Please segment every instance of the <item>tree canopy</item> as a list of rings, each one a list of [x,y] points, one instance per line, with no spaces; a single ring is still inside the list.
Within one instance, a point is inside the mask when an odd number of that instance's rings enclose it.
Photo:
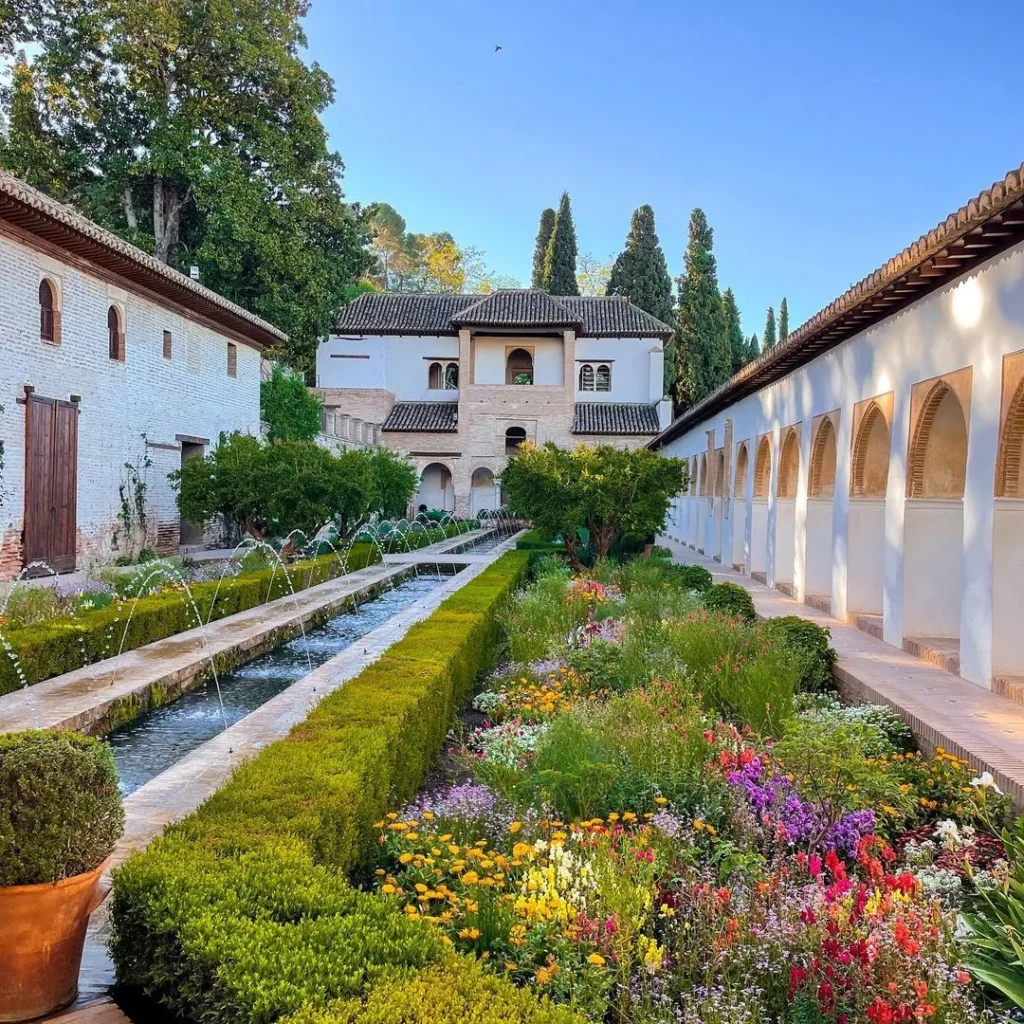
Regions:
[[[728,288],[722,295],[722,305],[726,331],[729,341],[731,356],[731,372],[735,373],[748,362],[748,353],[747,342],[743,334],[738,306],[732,289]]]
[[[671,499],[686,486],[686,466],[682,460],[664,457],[646,448],[626,449],[608,445],[590,446],[580,445],[568,451],[549,442],[542,446],[526,441],[510,459],[500,478],[512,512],[532,520],[537,528],[562,537],[570,560],[577,569],[581,568],[579,529],[588,530],[599,557],[606,557],[615,541],[623,536],[645,538],[662,530]]]
[[[544,270],[544,288],[552,295],[578,295],[577,270],[577,242],[568,192],[563,192],[559,205],[545,257]]]
[[[787,298],[783,297],[779,310],[778,331],[778,339],[780,342],[786,340],[789,335],[789,319]]]
[[[766,351],[774,347],[776,343],[776,326],[775,313],[773,307],[769,306],[766,315],[766,321],[763,335],[762,350]]]
[[[288,362],[310,372],[317,343],[332,327],[345,290],[369,265],[361,213],[343,200],[341,157],[329,148],[320,115],[333,99],[333,81],[318,65],[303,62],[306,41],[300,23],[309,6],[305,0],[268,5],[260,0],[157,0],[143,5],[131,0],[16,0],[19,38],[31,44],[32,59],[22,57],[3,99],[4,129],[0,143],[0,161],[14,173],[62,200],[71,202],[91,218],[172,266],[197,265],[203,283],[289,332]]]
[[[624,249],[615,260],[606,291],[608,295],[623,295],[640,308],[668,324],[673,323],[673,308],[672,285],[665,257],[656,234],[653,208],[644,204],[633,213],[629,232]]]
[[[275,362],[272,368],[271,377],[261,380],[260,393],[260,408],[261,420],[268,424],[268,440],[295,440],[310,441],[315,439],[321,430],[321,418],[323,403],[319,396],[307,388],[301,376],[291,373]]]
[[[547,208],[542,211],[535,244],[532,267],[531,287],[539,289],[544,288],[544,268],[547,250],[554,227],[556,215],[555,210],[551,208]]]

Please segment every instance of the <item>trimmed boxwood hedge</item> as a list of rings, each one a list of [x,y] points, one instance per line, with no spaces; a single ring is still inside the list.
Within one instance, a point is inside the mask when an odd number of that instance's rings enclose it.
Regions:
[[[20,679],[14,661],[4,652],[0,652],[0,694],[11,692],[26,684],[30,685],[116,655],[122,644],[125,652],[197,627],[195,613],[186,595],[175,589],[137,600],[130,622],[126,621],[132,603],[96,610],[75,618],[60,618],[5,632],[5,638],[18,659],[25,680]],[[332,554],[288,566],[287,571],[291,586],[280,568],[246,573],[225,579],[219,586],[215,582],[195,584],[189,587],[204,623],[241,612],[323,582],[337,574],[339,556]],[[380,561],[379,547],[368,542],[353,545],[345,562],[350,572]],[[457,535],[457,527],[443,526],[409,536],[409,547],[416,548]]]
[[[517,551],[505,555],[450,597],[372,665],[323,700],[287,735],[238,768],[225,787],[116,872],[111,910],[113,955],[120,983],[143,991],[183,1018],[223,1022],[272,1021],[303,1006],[318,1009],[335,999],[352,997],[386,965],[418,968],[441,957],[441,946],[425,928],[414,931],[392,905],[349,888],[343,873],[372,860],[376,850],[373,822],[418,791],[460,704],[467,700],[478,674],[490,667],[497,650],[497,614],[524,577],[531,555]]]

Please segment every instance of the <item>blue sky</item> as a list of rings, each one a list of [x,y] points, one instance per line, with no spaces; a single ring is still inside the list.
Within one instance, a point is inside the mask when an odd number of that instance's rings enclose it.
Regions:
[[[794,327],[1024,159],[1024,105],[1020,100],[1024,7],[1009,3],[994,19],[970,2],[764,3],[578,0],[430,0],[314,0],[307,24],[311,55],[335,78],[337,100],[324,117],[334,145],[346,159],[346,192],[352,201],[390,201],[415,231],[449,230],[461,244],[483,249],[490,269],[528,283],[534,236],[541,209],[570,191],[580,248],[603,259],[621,249],[633,208],[650,202],[673,278],[681,271],[690,209],[702,206],[714,230],[720,282],[736,291],[746,332],[762,332],[766,307],[787,295]]]

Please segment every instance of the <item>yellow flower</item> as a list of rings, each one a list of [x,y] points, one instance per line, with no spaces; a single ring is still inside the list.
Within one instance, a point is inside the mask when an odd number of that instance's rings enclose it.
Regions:
[[[478,928],[465,928],[459,931],[459,938],[475,940],[479,938],[481,933]]]
[[[464,873],[461,880],[466,884],[471,885],[477,883],[479,879],[479,876],[476,871],[471,870]]]
[[[509,832],[514,834],[520,831],[522,827],[522,823],[519,821],[515,821],[510,824],[509,828]]]
[[[693,819],[693,827],[696,831],[700,831],[705,828],[705,823],[700,819]]]
[[[386,884],[381,887],[381,892],[386,895],[390,895],[395,893],[396,889],[394,885],[390,884]]]
[[[403,852],[399,858],[399,862],[404,865],[410,863],[413,859],[413,855],[408,852]]]
[[[654,801],[658,806],[662,806],[666,805],[669,801],[665,797],[661,796],[656,796]]]
[[[606,961],[602,956],[595,952],[588,956],[588,961],[596,966],[604,966]]]

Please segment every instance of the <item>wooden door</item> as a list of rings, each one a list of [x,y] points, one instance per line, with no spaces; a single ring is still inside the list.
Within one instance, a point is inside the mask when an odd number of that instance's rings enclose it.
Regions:
[[[76,567],[77,502],[78,406],[74,403],[45,398],[33,394],[28,396],[26,407],[26,454],[24,553],[25,565],[43,561],[58,572],[72,572]]]

